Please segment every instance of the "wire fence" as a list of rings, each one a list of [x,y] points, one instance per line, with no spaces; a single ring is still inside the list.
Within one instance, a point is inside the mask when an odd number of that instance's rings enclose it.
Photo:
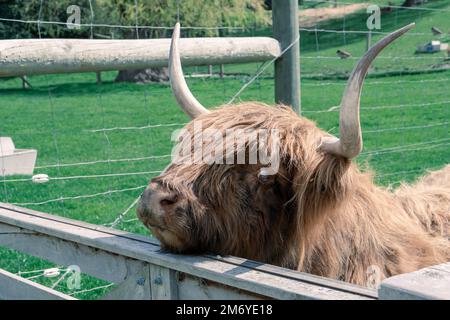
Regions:
[[[142,157],[115,159],[110,158],[106,159],[90,161],[85,161],[73,163],[59,163],[60,157],[57,155],[57,164],[46,164],[35,167],[38,169],[43,169],[69,167],[94,165],[102,163],[110,164],[113,163],[142,161],[165,158],[170,158],[169,154],[163,155],[153,155]],[[106,145],[110,145],[110,139],[106,132],[133,130],[140,130],[163,127],[180,127],[185,123],[162,123],[160,124],[131,127],[112,127],[97,129],[85,129],[91,132],[103,132]],[[104,178],[108,177],[112,178],[120,176],[139,175],[149,175],[157,173],[158,170],[150,171],[115,173],[91,175],[59,176],[50,178],[51,181],[78,179]],[[408,130],[432,128],[436,127],[447,126],[449,122],[439,122],[439,123],[414,126],[404,126],[366,130],[366,133],[372,133],[400,131]],[[94,13],[91,5],[92,21],[88,24],[80,24],[80,27],[88,27],[92,29],[96,27],[123,28],[145,28],[170,29],[174,27],[170,26],[126,25],[117,25],[99,24],[93,23]],[[316,43],[318,42],[317,33],[359,33],[386,34],[389,32],[360,30],[345,30],[344,25],[342,30],[314,28],[300,28],[301,31],[314,32],[316,35]],[[422,107],[436,105],[446,108],[448,101],[440,101],[435,102],[416,104],[406,104],[363,107],[363,109],[380,109]],[[443,82],[448,81],[448,77],[441,79],[414,80],[380,81],[368,81],[366,85],[391,85],[403,83],[412,83]],[[36,24],[39,26],[43,24],[51,24],[67,26],[67,23],[56,21],[48,21],[42,20],[39,16],[39,20],[23,20],[0,18],[1,21],[29,24]],[[409,60],[424,59],[441,59],[440,57],[390,56],[382,56],[378,59],[392,60],[399,59]],[[339,108],[331,107],[326,109],[314,108],[302,110],[304,114],[336,112]],[[447,12],[447,9],[437,9],[417,7],[402,7],[390,5],[391,8],[406,10],[416,10]],[[245,88],[264,73],[259,71],[231,98],[230,102],[234,101]],[[302,59],[321,60],[319,59],[339,60],[339,57],[335,57],[316,55],[302,55]],[[344,85],[343,81],[328,82],[317,83],[304,83],[303,86],[319,86]],[[31,182],[33,179],[5,179],[2,180],[4,184],[15,182]],[[210,29],[212,27],[194,27],[186,26],[183,28]],[[409,33],[409,35],[418,35],[418,36],[429,35],[426,33]],[[54,138],[54,144],[58,155],[58,148],[57,139]],[[242,30],[249,27],[243,26],[232,28]],[[332,1],[305,1],[308,2],[314,2],[327,3]],[[352,3],[338,2],[338,5],[348,5]],[[52,102],[51,92],[49,90],[49,96],[50,106]],[[53,135],[54,137],[61,133],[54,130]],[[350,60],[356,60],[361,57],[349,57]],[[214,29],[230,28],[218,26]],[[102,116],[104,120],[105,114],[103,109]],[[65,197],[60,197],[60,199],[65,199]]]
[[[176,108],[168,85],[152,84],[143,86],[114,83],[112,73],[104,73],[108,78],[100,85],[86,83],[88,76],[79,77],[67,83],[59,76],[39,76],[28,79],[37,85],[27,92],[17,92],[18,79],[1,82],[0,97],[15,107],[0,110],[1,118],[8,119],[8,123],[0,124],[0,136],[12,136],[17,145],[37,148],[39,152],[35,174],[48,174],[48,183],[36,185],[30,177],[0,177],[0,201],[28,207],[94,223],[141,233],[143,228],[133,214],[139,196],[151,178],[158,175],[171,160],[171,132],[187,124],[187,118]],[[437,169],[449,161],[450,139],[448,133],[450,102],[448,94],[449,73],[442,70],[448,65],[446,53],[419,55],[415,54],[416,46],[436,38],[431,32],[421,28],[400,41],[397,50],[389,50],[378,58],[371,73],[398,72],[392,76],[386,73],[385,78],[369,77],[365,84],[362,102],[362,120],[365,149],[360,158],[376,169],[376,180],[385,185],[396,185],[406,180],[410,181],[430,169]],[[402,26],[402,15],[419,18],[422,14],[450,17],[450,0],[445,8],[392,6],[394,18],[387,17],[389,29],[385,30],[363,30],[364,24],[351,25],[351,16],[323,21],[314,28],[299,27],[301,35],[292,45],[300,41],[302,78],[302,114],[318,123],[324,130],[337,134],[340,97],[346,83],[345,78],[370,45],[365,38],[370,34],[373,42],[395,28]],[[225,76],[215,77],[204,67],[193,67],[186,70],[190,74],[205,73],[206,77],[191,77],[188,81],[200,99],[206,101],[208,106],[224,105],[248,100],[273,101],[273,65],[275,59],[264,64],[246,64],[242,66],[225,66]],[[173,26],[140,25],[137,13],[135,25],[120,25],[95,23],[95,13],[91,4],[91,22],[79,24],[80,28],[90,28],[90,38],[95,38],[95,28],[128,29],[136,30],[135,37],[139,38],[138,30],[149,29],[172,30]],[[41,25],[54,25],[65,29],[69,23],[61,21],[46,21],[40,14],[45,4],[42,0],[36,19],[28,20],[2,18],[0,12],[0,22],[37,26],[40,35]],[[183,29],[231,30],[235,33],[246,32],[261,33],[266,28],[243,26],[200,27],[183,25]],[[69,294],[76,295],[112,287],[108,284],[83,288]],[[307,3],[316,3],[326,8],[334,6],[334,1],[303,0]],[[27,271],[38,281],[45,270]],[[337,48],[348,51],[351,56],[344,58],[336,55]],[[26,115],[27,106],[33,106],[37,119]],[[450,26],[442,21],[441,29],[446,30]],[[338,6],[354,4],[339,1]],[[183,23],[181,15],[177,14],[177,19]],[[139,1],[135,1],[136,14]]]

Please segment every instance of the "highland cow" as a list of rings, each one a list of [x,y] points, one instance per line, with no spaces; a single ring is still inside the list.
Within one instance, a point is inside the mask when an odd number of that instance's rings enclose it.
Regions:
[[[265,130],[277,129],[279,137],[279,167],[275,174],[267,174],[265,165],[259,162],[242,164],[173,161],[161,175],[153,179],[142,195],[137,211],[140,219],[161,242],[163,248],[178,253],[211,253],[223,255],[233,255],[362,285],[367,285],[368,269],[378,267],[383,278],[450,260],[450,165],[426,176],[413,185],[402,184],[397,190],[375,186],[371,172],[362,172],[352,160],[362,151],[362,137],[359,115],[360,94],[364,79],[370,64],[383,48],[410,29],[411,24],[387,36],[370,49],[358,63],[349,78],[340,108],[340,135],[339,139],[318,128],[313,122],[296,114],[284,105],[270,106],[254,101],[207,110],[191,95],[183,76],[178,49],[179,24],[173,34],[169,65],[172,88],[179,104],[193,120],[183,129],[192,133],[196,122],[201,122],[203,130],[214,128],[224,135],[228,129]],[[247,140],[232,152],[225,152],[215,157],[235,157],[238,153],[249,154],[252,142]],[[194,145],[208,144],[190,137]]]

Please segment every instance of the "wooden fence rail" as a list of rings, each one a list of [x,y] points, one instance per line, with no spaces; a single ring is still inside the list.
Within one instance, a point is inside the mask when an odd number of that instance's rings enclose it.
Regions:
[[[40,74],[80,72],[95,72],[112,70],[139,69],[168,66],[170,39],[126,40],[52,39],[26,39],[24,40],[0,40],[0,77],[32,75]],[[258,62],[270,60],[278,56],[281,52],[280,45],[277,40],[267,37],[245,37],[231,38],[189,38],[180,40],[180,52],[183,66],[202,65],[216,65],[232,63]]]
[[[40,300],[77,300],[72,297],[61,293],[47,287],[41,285],[30,280],[25,279],[1,269],[0,270],[0,299],[22,299],[25,297],[29,299]]]
[[[179,255],[162,252],[158,243],[155,239],[47,214],[7,204],[0,203],[0,246],[11,248],[62,265],[78,265],[83,273],[117,284],[105,297],[105,299],[282,299],[376,299],[376,291],[336,281],[239,258],[233,257]],[[6,290],[0,290],[0,297],[8,297]],[[34,298],[25,291],[23,298]],[[0,276],[0,288],[4,281]],[[17,297],[14,291],[11,297]]]
[[[152,238],[48,214],[0,202],[0,246],[6,247],[44,259],[59,265],[78,265],[82,273],[117,284],[102,299],[359,299],[450,299],[450,263],[435,266],[407,274],[400,275],[384,280],[377,291],[330,279],[303,273],[236,257],[177,255],[161,251],[158,241]],[[72,299],[74,298],[0,269],[0,299]]]

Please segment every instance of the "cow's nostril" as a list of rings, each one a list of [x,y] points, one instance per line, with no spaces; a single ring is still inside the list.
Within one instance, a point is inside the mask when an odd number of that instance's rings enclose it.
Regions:
[[[143,192],[141,195],[141,199],[146,200],[150,199],[152,195],[155,192],[151,189],[153,188],[147,187]]]
[[[160,200],[160,203],[161,207],[168,207],[173,205],[178,201],[177,196],[172,196],[174,197],[167,197],[163,199]]]

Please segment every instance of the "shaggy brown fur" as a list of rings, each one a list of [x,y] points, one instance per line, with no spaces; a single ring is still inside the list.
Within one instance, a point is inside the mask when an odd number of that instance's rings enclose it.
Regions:
[[[138,215],[168,249],[180,252],[211,252],[224,255],[231,254],[366,286],[369,266],[377,266],[385,277],[414,270],[450,260],[450,166],[426,176],[414,185],[403,185],[394,191],[376,186],[370,173],[362,173],[352,161],[316,151],[322,137],[327,134],[307,119],[299,117],[291,110],[282,106],[271,107],[258,103],[245,103],[239,105],[222,107],[199,117],[187,125],[186,129],[192,131],[194,121],[201,121],[203,128],[217,128],[223,132],[230,128],[255,129],[278,129],[281,137],[281,164],[278,174],[262,180],[258,175],[261,165],[193,164],[173,164],[159,177],[153,179],[139,206]]]

